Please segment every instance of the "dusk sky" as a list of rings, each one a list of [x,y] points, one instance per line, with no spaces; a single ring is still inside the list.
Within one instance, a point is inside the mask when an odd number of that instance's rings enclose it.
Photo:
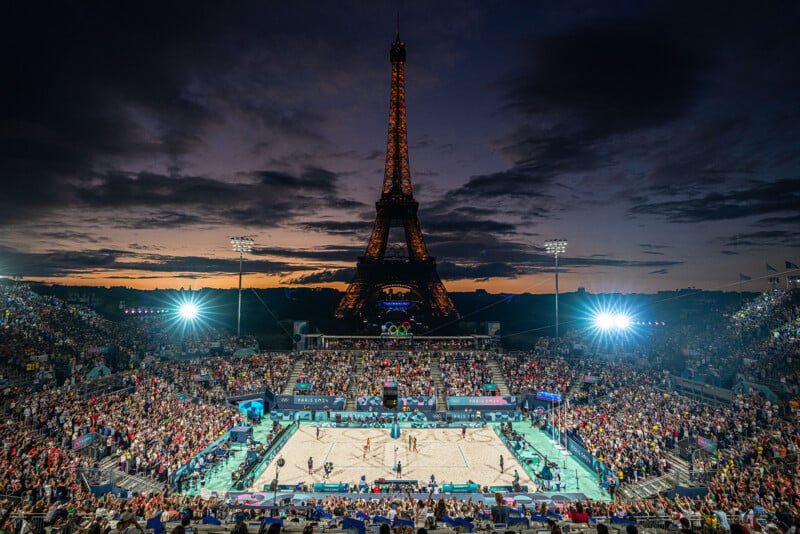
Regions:
[[[322,286],[345,288],[368,241],[383,178],[391,68],[389,52],[399,12],[401,37],[408,51],[405,73],[410,169],[423,234],[449,291],[553,292],[553,258],[544,253],[543,240],[562,237],[570,242],[560,261],[560,290],[572,291],[581,286],[592,292],[651,292],[689,287],[730,290],[763,290],[767,276],[783,275],[785,261],[800,262],[800,2],[588,2],[364,2],[16,2],[4,8],[2,109],[0,130],[0,274],[62,283],[147,288],[236,286],[239,264],[228,237],[252,235],[256,246],[246,263],[245,287]],[[754,279],[740,284],[740,272]]]

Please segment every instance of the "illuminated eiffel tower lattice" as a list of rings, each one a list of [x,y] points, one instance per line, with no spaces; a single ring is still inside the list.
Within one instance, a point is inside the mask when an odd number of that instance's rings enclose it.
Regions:
[[[382,194],[376,205],[377,214],[373,230],[364,256],[358,257],[357,272],[335,312],[337,317],[354,317],[377,318],[387,310],[401,311],[404,306],[420,321],[457,316],[457,312],[437,272],[435,258],[428,255],[417,214],[419,203],[413,198],[409,164],[407,137],[404,80],[404,68],[406,57],[405,44],[400,40],[399,31],[390,51],[392,70],[389,126]],[[396,245],[390,238],[401,230],[404,238]],[[402,295],[398,299],[391,295]]]

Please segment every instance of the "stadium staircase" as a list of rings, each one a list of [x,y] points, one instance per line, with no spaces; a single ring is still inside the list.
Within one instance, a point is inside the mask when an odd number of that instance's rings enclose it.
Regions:
[[[294,385],[298,382],[298,378],[302,375],[302,371],[306,360],[302,357],[295,360],[292,367],[289,377],[281,393],[285,395],[292,395],[294,392]]]
[[[691,480],[689,473],[687,461],[682,458],[673,452],[667,452],[666,456],[671,465],[671,469],[668,473],[658,477],[649,477],[637,483],[628,486],[620,490],[620,494],[629,499],[640,499],[652,497],[660,492],[672,489],[679,485],[686,487],[697,486],[698,482]]]
[[[577,367],[575,373],[575,377],[566,397],[567,399],[571,399],[579,392],[582,385],[584,381],[584,364],[582,360],[578,362]]]
[[[116,479],[115,484],[118,487],[135,493],[157,495],[163,493],[168,487],[168,485],[148,478],[137,475],[132,475],[119,472],[118,478]]]
[[[436,412],[443,412],[447,411],[447,401],[440,363],[440,355],[435,352],[431,355],[430,364],[430,372],[436,394]]]
[[[649,477],[635,483],[626,485],[618,491],[617,494],[625,499],[646,499],[654,497],[660,493],[674,488],[673,474],[669,473],[658,477]]]
[[[351,389],[351,394],[347,396],[345,411],[357,411],[357,398],[358,392]],[[363,372],[363,358],[356,358],[354,363],[352,363],[352,372],[351,376],[354,383],[355,381],[355,377],[359,377]]]
[[[101,471],[110,473],[115,485],[120,488],[140,494],[146,493],[153,494],[159,494],[169,487],[168,485],[146,477],[124,473],[119,470],[119,455],[112,454],[102,460],[99,467]]]
[[[671,471],[670,473],[674,480],[676,485],[688,486],[692,485],[688,467],[689,463],[674,452],[667,452],[666,456],[671,466]]]
[[[494,382],[498,389],[499,394],[502,396],[507,396],[511,394],[504,375],[502,368],[494,355],[490,355],[488,362],[489,367],[492,372]]]

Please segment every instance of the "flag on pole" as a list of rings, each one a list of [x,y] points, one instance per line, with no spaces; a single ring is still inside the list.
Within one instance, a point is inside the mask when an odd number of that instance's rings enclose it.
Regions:
[[[745,281],[750,280],[753,278],[749,276],[742,273],[739,273],[740,282],[741,281]]]
[[[777,269],[768,264],[766,264],[766,268],[767,272],[773,271],[771,272],[777,272]]]
[[[785,268],[788,269],[798,269],[798,265],[788,261],[785,261]]]

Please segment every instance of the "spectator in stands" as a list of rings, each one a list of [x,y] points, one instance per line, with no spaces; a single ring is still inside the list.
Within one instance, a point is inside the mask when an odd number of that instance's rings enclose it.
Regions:
[[[576,523],[589,523],[589,517],[587,513],[583,510],[583,505],[580,501],[576,503],[574,512],[569,510],[568,515],[571,520]]]
[[[508,524],[509,511],[500,492],[496,492],[495,495],[495,504],[491,508],[491,521],[496,524]]]
[[[138,523],[133,513],[129,511],[126,511],[121,514],[120,519],[117,525],[117,529],[123,534],[144,534],[144,530]]]

